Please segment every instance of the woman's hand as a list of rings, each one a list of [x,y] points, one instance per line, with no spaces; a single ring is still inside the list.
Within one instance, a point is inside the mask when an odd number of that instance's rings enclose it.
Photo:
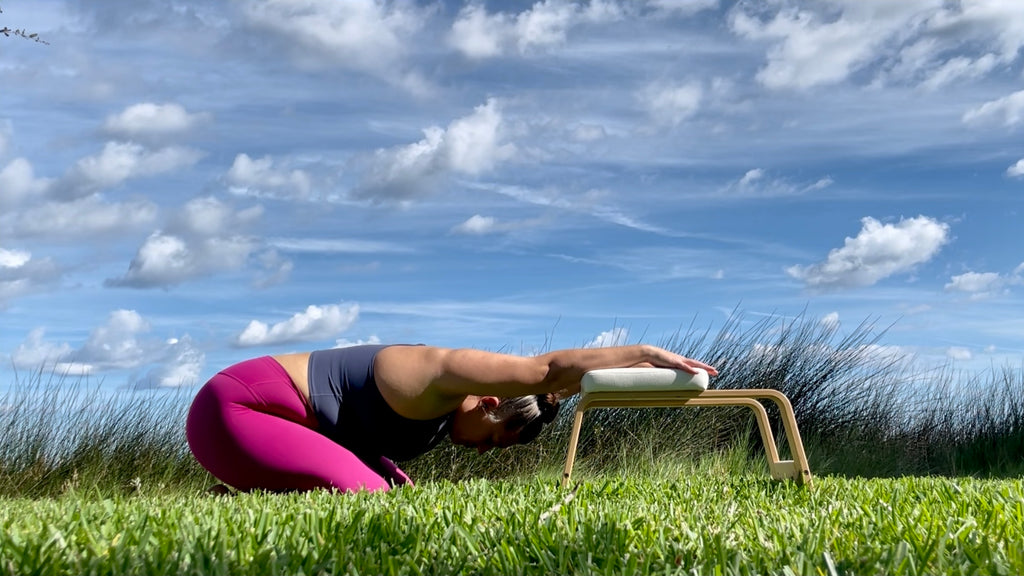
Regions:
[[[380,470],[385,479],[394,487],[406,485],[413,486],[413,482],[409,476],[404,473],[393,461],[381,455],[378,462]]]
[[[718,372],[716,368],[703,362],[682,356],[673,352],[654,346],[646,345],[644,350],[645,354],[649,356],[649,359],[633,366],[640,367],[661,367],[681,370],[693,374],[697,373],[697,369],[703,369],[711,376],[717,376]]]

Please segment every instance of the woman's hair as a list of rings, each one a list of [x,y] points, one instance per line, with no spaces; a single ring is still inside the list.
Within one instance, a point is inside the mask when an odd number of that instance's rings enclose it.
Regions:
[[[524,444],[531,442],[540,432],[544,424],[552,422],[558,414],[560,403],[558,397],[553,393],[506,398],[501,400],[499,404],[491,414],[491,418],[495,421],[503,422],[506,430],[513,432],[518,430],[517,443]]]

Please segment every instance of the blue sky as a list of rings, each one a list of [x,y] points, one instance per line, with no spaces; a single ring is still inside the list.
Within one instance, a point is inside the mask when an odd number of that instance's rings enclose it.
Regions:
[[[326,0],[73,2],[2,1],[1,25],[39,33],[49,44],[0,38],[0,374],[51,366],[118,386],[191,386],[230,363],[258,355],[369,342],[415,342],[531,353],[547,348],[658,341],[689,325],[719,327],[735,309],[754,320],[766,313],[836,324],[846,334],[865,320],[889,327],[882,344],[926,362],[980,371],[1024,360],[1024,249],[1020,240],[1024,179],[1024,14],[1014,2],[996,0],[808,1],[729,2],[708,0],[381,3]]]

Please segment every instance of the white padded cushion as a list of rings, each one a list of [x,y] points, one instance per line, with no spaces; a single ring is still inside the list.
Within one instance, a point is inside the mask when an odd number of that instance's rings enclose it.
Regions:
[[[697,374],[691,374],[685,371],[666,368],[614,368],[593,370],[584,374],[581,383],[581,390],[584,394],[592,392],[624,392],[675,391],[683,390],[702,391],[708,388],[708,373],[700,368]]]

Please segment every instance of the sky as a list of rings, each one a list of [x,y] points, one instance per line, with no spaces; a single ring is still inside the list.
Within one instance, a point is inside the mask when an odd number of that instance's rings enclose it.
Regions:
[[[981,371],[1024,364],[1024,242],[1024,12],[1015,0],[759,1],[703,0],[484,2],[3,0],[0,26],[38,34],[44,42],[0,35],[0,385],[43,369],[84,377],[118,389],[196,386],[227,365],[255,356],[366,343],[422,343],[530,354],[548,349],[662,341],[679,331],[717,329],[733,314],[822,322],[847,335],[866,321],[886,330],[879,345],[929,364]]]

